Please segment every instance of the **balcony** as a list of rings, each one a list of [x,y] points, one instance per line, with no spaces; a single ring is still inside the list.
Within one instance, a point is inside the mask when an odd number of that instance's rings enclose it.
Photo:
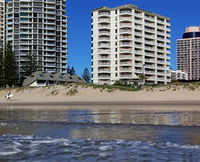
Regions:
[[[164,26],[158,25],[157,24],[157,28],[160,29],[164,30],[166,28]]]
[[[101,68],[97,71],[100,73],[108,73],[106,72],[110,73],[110,69],[108,68]]]
[[[150,16],[145,16],[145,19],[151,21],[155,21],[155,18]]]
[[[120,68],[120,72],[132,72],[132,68]]]
[[[120,40],[132,40],[132,37],[130,36],[120,36]]]
[[[135,69],[135,73],[143,73],[143,70],[139,69]]]
[[[132,77],[132,73],[128,74],[120,74],[120,78],[127,78],[127,79]]]
[[[98,65],[101,66],[110,66],[110,62],[99,62]]]
[[[155,51],[155,49],[156,48],[152,47],[145,46],[145,48],[146,50]]]
[[[150,52],[145,52],[145,56],[155,57],[155,54]]]
[[[137,57],[136,55],[135,60],[138,61],[143,61],[143,57]]]
[[[132,16],[128,16],[130,17],[120,17],[119,20],[122,21],[132,21]]]
[[[140,17],[142,16],[142,13],[139,13],[135,12],[135,16]]]
[[[110,12],[105,11],[101,11],[97,14],[100,16],[110,16]]]
[[[120,44],[121,48],[123,46],[131,46],[134,45],[130,42],[128,43],[126,42],[127,43],[122,42]]]
[[[150,65],[146,64],[145,67],[146,68],[155,69],[155,65]]]
[[[132,53],[133,52],[132,49],[120,49],[120,53]]]
[[[155,74],[155,71],[149,70],[145,70],[145,74],[150,74],[151,75]]]
[[[99,47],[102,48],[110,48],[110,44],[99,44]]]
[[[135,36],[136,35],[142,36],[143,35],[142,32],[135,32]]]
[[[165,76],[165,72],[157,72],[157,75],[161,76]]]
[[[131,27],[133,25],[130,23],[120,23],[120,27]]]
[[[127,10],[129,9],[125,10],[120,10],[120,15],[132,15],[132,10]]]
[[[106,28],[106,29],[111,27],[109,26],[111,25],[99,25],[98,27],[99,29],[103,29]]]
[[[132,55],[120,55],[120,59],[132,59]]]
[[[103,75],[99,74],[98,77],[100,79],[110,79],[111,76],[109,75]]]
[[[99,23],[105,22],[110,23],[110,19],[106,18],[99,18],[98,22],[99,20]]]
[[[132,66],[132,62],[130,61],[122,61],[121,60],[120,65],[123,65],[128,66],[126,65]]]
[[[120,32],[122,34],[132,34],[132,30],[130,29],[121,29]]]
[[[146,39],[145,43],[147,44],[154,45],[156,43],[153,41],[147,41]]]
[[[164,64],[166,62],[163,60],[157,60],[157,63]]]
[[[111,51],[109,50],[98,50],[98,53],[101,54],[110,54]]]
[[[156,25],[153,23],[145,22],[145,25],[153,27]]]
[[[163,20],[159,20],[158,18],[157,22],[161,24],[164,24],[166,22]]]
[[[110,31],[99,31],[99,35],[109,35],[110,33]]]
[[[99,56],[99,60],[110,60],[110,56]]]
[[[138,48],[142,48],[143,47],[142,44],[135,44],[135,47]]]
[[[155,63],[154,62],[156,61],[153,59],[146,59],[145,57],[145,62]]]
[[[110,38],[108,37],[101,37],[100,36],[99,41],[110,41]]]

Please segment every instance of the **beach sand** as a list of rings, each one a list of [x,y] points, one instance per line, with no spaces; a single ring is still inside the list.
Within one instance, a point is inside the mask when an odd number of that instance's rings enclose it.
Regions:
[[[160,88],[155,88],[151,90],[144,89],[139,91],[124,91],[116,90],[112,92],[108,92],[107,90],[95,89],[91,87],[76,87],[77,93],[74,95],[69,95],[69,91],[75,87],[57,86],[53,86],[51,87],[28,88],[14,89],[6,89],[0,91],[0,107],[10,106],[31,107],[39,105],[42,107],[54,108],[59,105],[59,107],[64,108],[74,108],[78,109],[87,108],[87,109],[92,108],[108,108],[113,109],[117,108],[130,109],[140,109],[157,110],[161,110],[194,111],[200,110],[200,89],[191,90],[184,88],[179,88],[176,90],[172,89]],[[5,96],[9,92],[14,93],[14,97],[10,101],[6,101]]]

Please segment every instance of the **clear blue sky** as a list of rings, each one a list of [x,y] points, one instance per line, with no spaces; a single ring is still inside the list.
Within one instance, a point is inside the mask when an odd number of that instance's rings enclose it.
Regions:
[[[176,68],[176,39],[181,38],[184,31],[185,31],[185,27],[189,26],[200,25],[200,0],[67,0],[67,5],[68,27],[68,61],[69,65],[75,67],[77,74],[81,75],[85,67],[88,67],[89,71],[91,68],[91,10],[104,6],[115,7],[126,4],[133,4],[137,6],[142,9],[149,11],[171,18],[171,68],[175,70]]]

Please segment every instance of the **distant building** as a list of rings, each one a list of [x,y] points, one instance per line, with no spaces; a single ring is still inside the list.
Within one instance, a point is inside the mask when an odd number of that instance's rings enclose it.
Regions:
[[[26,61],[26,56],[31,53],[36,57],[42,72],[55,72],[64,73],[66,72],[67,48],[67,28],[66,5],[66,0],[8,0],[6,3],[6,10],[5,15],[6,19],[5,30],[6,35],[5,42],[11,42],[16,58],[18,66],[20,76],[23,76],[24,73],[23,68]],[[0,1],[0,2],[1,6],[5,3]],[[2,7],[0,9],[3,10]]]
[[[145,83],[154,84],[165,84],[171,81],[169,72],[170,48],[170,19],[166,17],[141,9],[133,5],[125,5],[114,8],[102,7],[92,11],[92,77],[93,83],[100,84],[112,84],[119,80],[127,81],[137,79],[139,75],[144,74],[147,78]]]
[[[180,70],[174,71],[172,69],[171,74],[171,79],[172,81],[177,80],[188,80],[188,74],[187,73]]]
[[[5,36],[4,30],[5,32],[5,0],[0,0],[0,44],[1,46],[4,42]]]
[[[42,86],[55,85],[59,84],[74,83],[84,83],[85,81],[85,80],[77,75],[64,74],[60,73],[56,73],[40,72],[39,71],[34,73],[33,74],[24,80],[23,86],[28,86],[37,87]]]
[[[199,80],[200,78],[200,27],[196,27],[194,26],[186,28],[186,32],[183,35],[182,39],[178,39],[177,42],[177,69],[183,71],[185,71],[188,75],[188,79],[191,80]]]

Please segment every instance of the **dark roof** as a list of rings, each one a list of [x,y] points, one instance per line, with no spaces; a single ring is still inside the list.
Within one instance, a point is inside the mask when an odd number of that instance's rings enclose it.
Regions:
[[[85,82],[85,80],[77,75],[72,75],[65,73],[64,74],[60,73],[56,73],[42,72],[38,71],[36,72],[35,72],[30,76],[25,79],[23,83],[23,86],[27,86],[31,84],[37,80],[44,81],[55,81],[59,82],[74,83],[81,83]]]

